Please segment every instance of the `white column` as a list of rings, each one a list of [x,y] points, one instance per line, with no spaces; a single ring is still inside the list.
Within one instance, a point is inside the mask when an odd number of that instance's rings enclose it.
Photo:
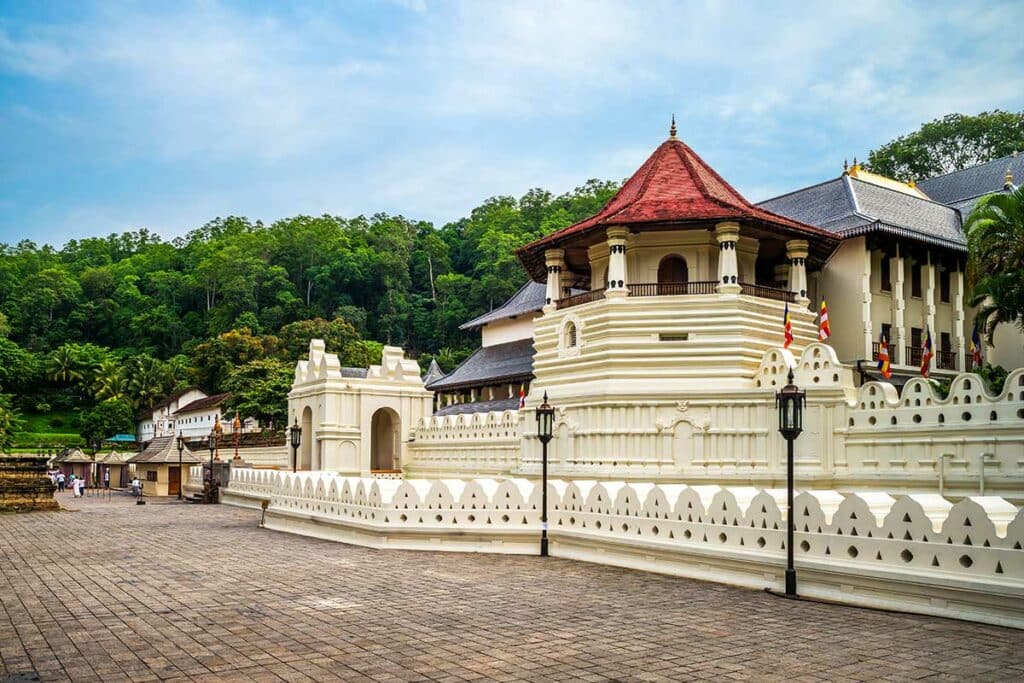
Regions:
[[[909,360],[906,356],[906,270],[908,265],[907,260],[899,255],[899,245],[896,245],[896,257],[892,262],[893,300],[893,342],[889,344],[889,354],[893,365],[905,366]]]
[[[613,226],[608,228],[606,232],[609,249],[609,257],[606,290],[606,297],[616,297],[627,296],[629,283],[626,253],[626,245],[629,234],[628,228],[621,226]]]
[[[790,262],[789,281],[789,290],[795,294],[797,306],[807,307],[810,301],[807,296],[806,258],[808,254],[808,242],[804,240],[788,240],[786,244],[787,256]]]
[[[967,346],[965,324],[964,299],[964,275],[958,264],[956,269],[951,275],[951,294],[953,309],[953,342],[956,353],[955,358],[955,367],[957,371],[963,372],[966,368],[966,352]]]
[[[741,290],[738,279],[738,264],[736,250],[739,234],[739,223],[731,221],[716,223],[715,234],[720,250],[718,264],[718,283],[717,287],[720,294],[738,294]]]
[[[936,364],[935,358],[938,348],[938,340],[939,336],[935,328],[935,315],[936,311],[935,300],[935,266],[931,263],[930,252],[926,263],[922,268],[922,273],[924,289],[924,307],[926,334],[931,334],[933,355],[929,362],[929,370],[933,370]]]
[[[892,324],[891,339],[886,340],[889,347],[891,364],[903,364],[905,360],[905,342],[906,338],[905,315],[906,304],[905,295],[905,276],[904,259],[899,256],[899,245],[897,244],[896,256],[890,259],[890,271],[892,306]]]
[[[871,310],[872,297],[871,290],[871,281],[872,259],[871,250],[865,247],[863,254],[863,259],[860,277],[863,329],[862,333],[863,341],[863,358],[872,359],[873,325]]]
[[[545,258],[547,269],[546,304],[545,309],[549,307],[553,310],[557,301],[561,298],[562,291],[561,282],[561,274],[564,267],[564,250],[560,249],[549,249],[545,251]]]

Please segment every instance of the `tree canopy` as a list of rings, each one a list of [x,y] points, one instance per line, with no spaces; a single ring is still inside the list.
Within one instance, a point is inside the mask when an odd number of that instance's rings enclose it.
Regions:
[[[919,130],[897,138],[870,152],[867,167],[873,172],[906,181],[923,179],[958,170],[1009,155],[1016,151],[1024,150],[1024,112],[1010,112],[996,110],[975,115],[950,114],[922,125]]]
[[[321,337],[345,365],[362,366],[379,361],[382,343],[402,345],[411,355],[437,359],[447,371],[479,343],[476,334],[458,330],[461,323],[505,301],[528,277],[515,261],[514,248],[594,213],[617,191],[617,183],[593,180],[562,196],[535,189],[518,198],[504,196],[488,199],[464,218],[437,228],[430,223],[386,214],[367,216],[294,216],[268,225],[242,217],[217,218],[170,242],[145,229],[69,241],[60,249],[27,241],[0,245],[0,390],[14,396],[8,412],[86,411],[97,419],[79,420],[83,429],[94,423],[107,427],[93,408],[112,400],[138,414],[175,389],[195,384],[210,393],[241,389],[243,380],[257,381],[259,391],[240,392],[235,406],[267,420],[280,420],[279,406],[264,403],[307,350],[310,337]],[[108,417],[114,413],[109,403],[102,411]]]

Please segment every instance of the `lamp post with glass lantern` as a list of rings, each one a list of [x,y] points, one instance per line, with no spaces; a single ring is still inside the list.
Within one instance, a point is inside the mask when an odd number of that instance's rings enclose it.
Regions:
[[[542,445],[542,498],[541,521],[542,531],[540,549],[540,554],[543,558],[548,556],[548,539],[547,532],[548,528],[547,511],[547,471],[548,461],[547,448],[552,436],[552,431],[554,410],[548,402],[547,392],[545,392],[542,404],[536,408],[536,413],[538,437]]]
[[[183,464],[182,458],[183,456],[184,442],[182,430],[177,437],[177,448],[179,456],[179,484],[178,499],[179,501],[183,499],[182,490],[183,472],[182,468]]]
[[[208,484],[207,493],[207,503],[213,503],[214,494],[214,459],[217,446],[217,433],[216,428],[212,428],[210,433],[208,442],[208,446],[210,455]]]
[[[796,596],[797,592],[796,574],[794,567],[794,534],[795,522],[793,513],[794,491],[794,441],[802,431],[802,413],[805,402],[806,394],[798,389],[794,382],[793,369],[789,368],[787,383],[776,395],[776,405],[779,415],[779,432],[787,440],[787,566],[785,572],[785,595]]]
[[[291,445],[293,450],[293,473],[297,472],[297,452],[301,442],[301,429],[297,422],[297,418],[296,416],[293,426],[289,428]]]

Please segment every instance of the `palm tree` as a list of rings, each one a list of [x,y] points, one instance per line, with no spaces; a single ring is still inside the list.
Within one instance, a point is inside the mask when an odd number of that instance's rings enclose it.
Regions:
[[[129,388],[129,384],[120,363],[112,359],[102,360],[92,373],[91,390],[97,402],[109,399],[125,399]]]
[[[982,198],[965,223],[968,245],[971,277],[974,282],[971,305],[978,305],[978,321],[990,344],[996,326],[1002,323],[1015,323],[1024,326],[1024,241],[1024,186],[1011,191],[993,194]]]
[[[128,366],[127,374],[129,378],[128,387],[136,407],[151,408],[168,390],[170,383],[166,367],[157,359],[147,356],[140,356],[132,359]]]
[[[47,376],[53,381],[68,384],[82,380],[84,376],[81,370],[78,356],[73,348],[65,344],[50,353],[46,362],[46,368]]]

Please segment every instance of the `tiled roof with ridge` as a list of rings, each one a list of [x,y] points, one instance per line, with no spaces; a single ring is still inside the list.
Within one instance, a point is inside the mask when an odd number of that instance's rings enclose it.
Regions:
[[[647,160],[597,214],[522,247],[516,252],[535,279],[540,279],[537,263],[543,264],[543,250],[558,245],[568,238],[602,226],[654,223],[692,222],[708,220],[753,220],[788,233],[794,233],[832,240],[832,235],[815,227],[751,204],[688,146],[673,136],[661,144]]]
[[[435,391],[468,388],[507,381],[520,381],[532,377],[534,350],[532,338],[479,348],[449,374],[426,385],[427,390]]]
[[[525,284],[503,305],[460,325],[460,329],[465,330],[476,329],[488,323],[538,311],[543,308],[546,298],[546,285],[531,280]]]
[[[1008,168],[1016,185],[1020,185],[1024,180],[1024,153],[1007,156],[961,170],[919,181],[917,186],[933,200],[947,204],[965,204],[967,200],[1003,190]]]
[[[871,232],[885,232],[906,238],[962,251],[965,247],[959,211],[939,203],[848,175],[843,176],[764,201],[761,205],[775,212],[816,225],[844,238]]]

